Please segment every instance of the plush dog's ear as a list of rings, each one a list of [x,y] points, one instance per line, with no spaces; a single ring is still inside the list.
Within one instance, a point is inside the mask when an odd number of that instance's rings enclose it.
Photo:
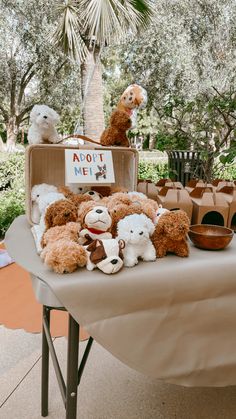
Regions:
[[[34,105],[30,113],[30,122],[34,122],[34,119],[35,121],[37,115],[40,111],[40,105]]]
[[[155,227],[152,221],[147,217],[146,223],[145,223],[147,227],[149,235],[152,235],[154,233]]]
[[[55,124],[59,123],[60,119],[60,117],[56,111],[52,109],[50,109],[50,114]]]
[[[125,248],[125,244],[124,240],[120,239],[118,242],[119,246],[119,255],[120,259],[124,260],[123,259],[124,257],[122,249],[123,250]]]
[[[90,252],[96,251],[94,250],[101,245],[102,245],[102,244],[101,240],[97,239],[95,240],[90,244],[88,245],[87,250]]]
[[[118,241],[119,245],[119,249],[121,250],[125,248],[125,244],[124,240],[121,239]]]

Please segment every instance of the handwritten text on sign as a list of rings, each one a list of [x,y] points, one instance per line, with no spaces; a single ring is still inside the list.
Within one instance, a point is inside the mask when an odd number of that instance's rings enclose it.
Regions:
[[[115,183],[112,155],[111,151],[104,150],[65,149],[65,162],[66,178],[66,182],[71,183],[100,183]]]

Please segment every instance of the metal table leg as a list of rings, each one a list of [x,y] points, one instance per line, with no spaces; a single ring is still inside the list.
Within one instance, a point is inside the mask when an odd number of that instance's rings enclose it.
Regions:
[[[49,367],[49,348],[45,332],[45,329],[43,325],[42,330],[42,363],[41,384],[41,415],[45,418],[48,414],[48,389]],[[50,328],[50,311],[47,307],[43,306],[43,324],[45,318]]]
[[[57,357],[54,347],[50,331],[50,312],[52,309],[59,310],[66,310],[63,308],[55,308],[43,306],[43,320],[42,343],[42,373],[41,396],[41,413],[44,417],[48,415],[48,385],[49,381],[48,377],[49,369],[49,353],[50,353],[62,398],[66,411],[66,419],[76,419],[77,401],[77,389],[81,379],[89,354],[94,338],[90,337],[86,346],[82,359],[78,369],[79,341],[79,331],[80,327],[70,314],[69,316],[68,335],[67,368],[67,374],[66,385],[63,377]]]
[[[67,367],[67,376],[66,399],[66,419],[76,419],[77,397],[77,380],[78,362],[79,340],[79,330],[80,328],[78,323],[69,315],[69,325],[68,344]]]

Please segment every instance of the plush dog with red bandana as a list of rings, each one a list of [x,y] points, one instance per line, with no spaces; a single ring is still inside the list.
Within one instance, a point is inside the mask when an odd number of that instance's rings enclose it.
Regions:
[[[81,224],[82,228],[79,234],[80,238],[80,244],[86,245],[90,244],[93,240],[100,239],[100,240],[107,239],[111,239],[112,235],[110,231],[112,224],[112,218],[106,206],[100,205],[93,201],[88,201],[90,202],[82,203],[78,212],[78,219]]]

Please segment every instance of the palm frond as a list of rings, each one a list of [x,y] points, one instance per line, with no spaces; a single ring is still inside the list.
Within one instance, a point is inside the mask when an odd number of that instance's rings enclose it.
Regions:
[[[73,59],[80,62],[85,62],[88,52],[87,47],[81,35],[81,31],[80,20],[77,5],[75,1],[71,0],[65,0],[63,5],[59,3],[57,10],[59,17],[60,15],[58,26],[53,36],[52,41],[55,45],[60,47],[64,52],[65,54],[69,56]]]
[[[148,24],[154,15],[155,11],[153,1],[149,0],[78,0],[78,6],[79,14],[84,24],[84,28],[90,39],[95,39],[97,44],[102,45],[110,44],[113,41],[117,41],[129,35],[133,35],[138,32],[141,28],[145,28]]]

